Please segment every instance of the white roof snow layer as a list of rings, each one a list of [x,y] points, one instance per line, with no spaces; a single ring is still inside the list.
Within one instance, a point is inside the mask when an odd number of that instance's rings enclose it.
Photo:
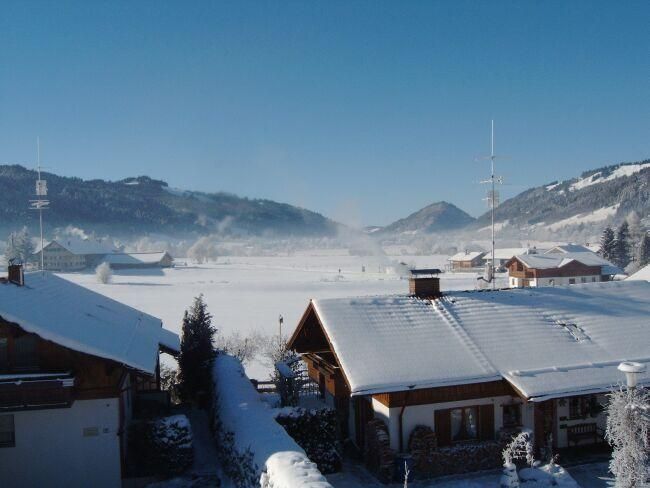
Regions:
[[[131,253],[116,253],[108,254],[102,258],[102,261],[112,264],[120,265],[151,264],[160,263],[167,253],[163,251],[164,252],[153,252]]]
[[[314,300],[313,304],[346,374],[353,394],[361,394],[405,390],[411,385],[420,388],[502,379],[498,371],[485,362],[454,322],[438,312],[431,301],[402,296],[384,296],[359,298]]]
[[[505,290],[492,292],[450,292],[441,299],[432,301],[400,296],[315,300],[314,304],[354,394],[364,394],[429,387],[495,380],[504,377],[528,398],[538,399],[561,396],[582,391],[601,391],[624,379],[615,367],[621,361],[632,360],[650,363],[650,283],[642,281],[624,281],[579,285]],[[650,373],[642,380],[650,383]]]
[[[25,286],[20,286],[10,283],[0,284],[0,317],[7,321],[15,323],[25,330],[36,334],[45,339],[77,351],[113,360],[148,373],[155,373],[159,348],[161,344],[174,351],[179,350],[179,339],[177,335],[163,328],[160,319],[144,313],[50,273],[33,272],[25,274]]]
[[[521,261],[526,264],[529,268],[542,269],[547,269],[558,268],[564,266],[572,261],[576,261],[588,266],[601,266],[601,270],[602,274],[612,275],[623,274],[622,270],[597,254],[592,252],[565,252],[563,253],[528,254],[515,256]]]
[[[475,251],[473,252],[461,252],[454,255],[447,260],[449,261],[471,261],[484,254],[485,253]]]
[[[646,265],[646,266],[642,268],[627,278],[627,280],[641,280],[650,281],[650,265]]]

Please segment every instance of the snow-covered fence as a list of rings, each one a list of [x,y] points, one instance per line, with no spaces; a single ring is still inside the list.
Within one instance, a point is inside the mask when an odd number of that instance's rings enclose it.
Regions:
[[[225,458],[222,462],[239,488],[258,486],[265,488],[332,488],[313,462],[308,459],[304,451],[275,420],[272,410],[264,403],[246,375],[240,362],[234,357],[222,353],[215,359],[213,368],[214,390],[216,397],[214,408],[217,441],[221,453]]]

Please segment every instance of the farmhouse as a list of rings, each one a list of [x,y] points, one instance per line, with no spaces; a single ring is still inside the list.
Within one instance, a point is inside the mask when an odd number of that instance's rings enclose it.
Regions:
[[[509,287],[528,287],[549,286],[582,283],[608,281],[618,274],[623,273],[623,271],[595,253],[589,252],[549,252],[542,254],[513,256],[506,264],[509,272]]]
[[[9,277],[0,284],[0,485],[16,487],[51,486],[80,486],[111,487],[120,486],[127,453],[129,423],[136,405],[144,398],[159,395],[159,351],[175,353],[180,349],[178,335],[163,329],[160,320],[49,273],[35,272],[24,274],[20,266],[10,266]]]
[[[79,270],[99,264],[106,254],[117,251],[112,245],[106,242],[89,239],[64,239],[62,240],[53,240],[47,243],[43,247],[43,260],[45,269],[55,271],[72,271]],[[33,259],[40,262],[40,248],[33,254]]]
[[[440,293],[437,278],[412,278],[410,284],[412,295],[380,296],[311,300],[288,345],[303,356],[311,379],[319,383],[326,401],[337,409],[345,426],[345,433],[367,457],[377,456],[373,443],[379,429],[385,430],[391,452],[421,452],[425,443],[430,451],[427,459],[437,459],[469,448],[463,461],[447,465],[472,469],[496,467],[501,463],[498,441],[525,427],[533,431],[537,450],[551,441],[554,449],[600,442],[605,419],[601,412],[605,392],[622,379],[616,365],[627,359],[650,364],[650,330],[647,326],[650,313],[650,282],[609,282],[565,287]],[[650,384],[650,374],[645,373],[641,381]],[[433,462],[431,472],[444,468]]]
[[[527,248],[507,248],[495,249],[495,257],[494,264],[495,268],[499,268],[503,266],[513,257],[517,255],[536,254],[537,250],[533,248]],[[483,264],[490,264],[492,261],[492,251],[488,251],[483,257]]]
[[[167,268],[173,266],[173,259],[167,251],[160,252],[148,252],[126,253],[112,253],[104,256],[101,261],[109,264],[112,269],[132,269],[155,268]]]
[[[467,251],[457,253],[448,259],[450,268],[453,271],[471,271],[481,267],[483,257],[486,253],[474,251]]]

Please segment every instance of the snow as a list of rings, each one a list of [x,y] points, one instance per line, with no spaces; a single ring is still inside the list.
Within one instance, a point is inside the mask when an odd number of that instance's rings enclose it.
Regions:
[[[650,281],[650,265],[646,265],[646,266],[642,268],[627,278],[627,280],[639,280]]]
[[[522,248],[500,248],[495,249],[496,260],[508,260],[514,256],[523,254],[527,254],[532,250],[529,248]],[[492,251],[488,251],[485,255],[483,259],[489,262],[492,258]]]
[[[642,163],[638,164],[621,165],[606,177],[602,177],[601,172],[597,172],[588,177],[580,179],[569,187],[569,191],[573,191],[582,189],[592,185],[602,183],[613,180],[617,178],[630,176],[643,170],[650,167],[650,163]]]
[[[350,384],[353,395],[455,384],[489,381],[504,377],[529,399],[537,400],[605,390],[622,379],[616,368],[619,362],[629,359],[650,364],[650,329],[647,325],[650,314],[650,283],[624,281],[553,287],[505,290],[493,292],[451,292],[441,299],[433,301],[394,296],[316,300],[314,305]],[[650,371],[642,377],[642,382],[650,382]],[[581,341],[570,331],[580,329]]]
[[[457,261],[462,262],[467,261],[471,261],[484,254],[481,252],[473,251],[471,252],[460,252],[452,256],[447,260],[450,261]]]
[[[589,223],[600,222],[616,215],[618,209],[621,204],[616,204],[609,207],[604,207],[590,212],[579,214],[573,216],[553,223],[546,226],[550,231],[556,231],[564,227]]]
[[[509,225],[509,220],[506,220],[502,222],[495,222],[495,232],[498,232],[502,230],[507,226]],[[489,226],[483,227],[477,230],[477,232],[490,231],[491,231],[492,228],[490,224]]]
[[[140,264],[157,264],[164,258],[167,253],[163,251],[161,252],[148,252],[126,253],[114,253],[108,254],[102,258],[102,261],[106,262],[111,265]]]
[[[254,461],[262,472],[262,485],[271,488],[332,488],[314,464],[307,457],[305,453],[275,420],[273,410],[262,400],[246,375],[239,361],[231,356],[220,354],[216,359],[214,365],[215,392],[219,400],[219,415],[225,429],[234,433],[235,448],[240,452],[251,449]]]
[[[159,440],[168,445],[171,442],[175,442],[178,435],[177,433],[179,430],[183,430],[187,431],[187,435],[184,438],[185,443],[177,445],[178,448],[191,448],[193,443],[192,429],[189,420],[185,414],[179,414],[161,418],[156,421],[156,426],[161,428],[166,433],[166,437],[160,437]]]
[[[574,252],[556,253],[534,254],[518,255],[516,258],[530,268],[541,269],[550,269],[559,268],[568,264],[574,260],[588,266],[601,266],[601,274],[610,275],[623,274],[622,270],[597,254],[590,251],[586,252]]]
[[[246,335],[254,330],[267,334],[278,334],[278,315],[282,314],[284,318],[283,334],[289,336],[298,323],[310,299],[315,297],[326,298],[367,295],[407,293],[409,283],[397,274],[386,272],[399,260],[418,267],[443,268],[448,256],[441,255],[425,256],[370,257],[350,256],[347,250],[314,250],[289,256],[221,257],[217,263],[183,266],[184,258],[176,258],[176,267],[132,270],[114,270],[112,285],[99,284],[92,272],[60,274],[65,278],[117,300],[161,318],[167,328],[180,333],[183,313],[195,296],[203,293],[215,325],[225,337],[234,332]],[[469,273],[442,273],[440,277],[443,290],[474,289],[476,285],[476,275]],[[256,361],[246,365],[248,376],[260,379],[268,379],[270,367]],[[366,272],[361,271],[362,266],[366,266]]]
[[[173,350],[179,350],[179,337],[163,328],[159,319],[80,286],[51,273],[32,272],[25,274],[25,287],[10,283],[0,284],[0,315],[4,320],[15,323],[25,330],[36,334],[43,338],[74,350],[116,361],[148,373],[155,373],[159,347],[161,343]]]
[[[65,239],[57,239],[43,244],[45,249],[51,242],[55,242],[66,249],[73,254],[79,255],[96,254],[106,254],[115,252],[114,246],[109,242],[97,241],[99,240],[73,238],[72,237]],[[40,253],[40,243],[36,248],[35,253]]]
[[[565,244],[563,245],[559,245],[552,248],[546,251],[545,254],[562,253],[588,252],[593,252],[592,250],[584,246],[576,244]]]
[[[559,182],[552,184],[548,185],[545,187],[546,191],[551,191],[555,188],[562,184],[564,182],[560,181]]]

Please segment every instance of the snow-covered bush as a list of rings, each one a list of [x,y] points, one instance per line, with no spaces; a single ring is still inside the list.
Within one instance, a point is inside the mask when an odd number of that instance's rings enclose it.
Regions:
[[[110,266],[107,262],[103,262],[97,266],[95,271],[97,280],[99,283],[106,284],[110,283],[112,279],[112,274],[113,276],[112,270]]]
[[[328,408],[308,410],[300,407],[289,407],[278,410],[275,418],[278,423],[284,427],[287,432],[305,451],[310,460],[316,463],[320,471],[324,474],[334,473],[341,469],[341,461],[340,448],[338,440],[338,418],[335,410]]]
[[[213,423],[218,448],[223,459],[222,463],[238,488],[247,488],[257,486],[264,488],[331,488],[314,463],[309,460],[304,451],[275,420],[272,410],[262,400],[246,375],[240,362],[235,358],[226,354],[219,354],[213,363],[213,375],[215,399],[213,406]]]
[[[613,448],[612,458],[609,466],[611,472],[616,476],[617,486],[623,487],[642,486],[650,475],[650,394],[646,388],[629,388],[621,387],[610,394],[607,409],[606,439]]]
[[[529,432],[525,431],[513,437],[511,442],[507,444],[502,453],[503,460],[504,464],[503,473],[500,480],[500,488],[510,488],[519,487],[519,477],[515,463],[516,460],[523,459],[532,467],[534,462],[533,446]]]
[[[185,415],[176,415],[151,421],[134,422],[130,427],[129,438],[130,451],[134,457],[135,463],[139,474],[162,476],[173,476],[181,473],[191,466],[193,459],[193,439],[190,424]]]

